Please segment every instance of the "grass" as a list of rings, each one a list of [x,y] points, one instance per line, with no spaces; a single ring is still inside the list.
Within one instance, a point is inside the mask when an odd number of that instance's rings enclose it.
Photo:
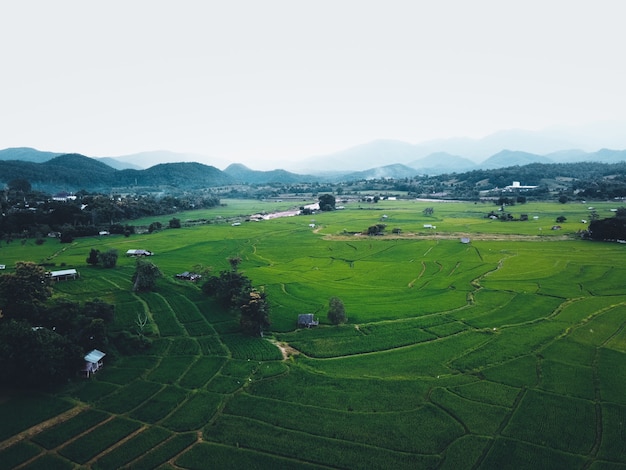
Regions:
[[[1,249],[9,271],[16,260],[46,261],[80,270],[81,281],[56,284],[55,295],[83,302],[97,296],[116,305],[114,331],[135,331],[137,313],[150,315],[146,332],[153,345],[141,354],[118,357],[110,350],[103,370],[90,380],[79,380],[44,394],[0,393],[0,464],[13,466],[28,462],[25,468],[152,468],[161,467],[206,468],[208,462],[219,468],[481,468],[614,468],[626,465],[623,424],[626,413],[626,296],[623,290],[626,256],[622,245],[581,241],[574,236],[589,211],[581,204],[531,203],[510,208],[530,215],[531,221],[507,223],[483,218],[495,205],[466,203],[438,204],[406,200],[348,205],[345,210],[314,215],[318,231],[309,229],[310,217],[295,217],[233,226],[219,219],[273,207],[271,203],[237,200],[213,211],[179,216],[182,220],[209,217],[215,222],[131,237],[84,238],[67,245],[50,242]],[[245,337],[239,333],[239,318],[202,294],[200,285],[175,281],[174,274],[201,266],[216,274],[229,268],[228,257],[241,256],[240,270],[270,298],[272,327],[267,339]],[[121,256],[114,270],[95,269],[84,264],[90,248],[126,250],[140,246],[157,252],[153,260],[165,274],[155,293],[131,293],[134,260]],[[349,235],[380,221],[385,213],[389,226],[402,228],[402,237]],[[346,307],[348,323],[335,328],[326,319],[329,297],[339,296]],[[322,323],[315,329],[295,329],[298,313],[313,313]],[[89,408],[67,421],[61,414],[78,404]],[[59,415],[59,424],[37,432],[30,428]],[[568,218],[560,232],[549,230],[557,214]],[[593,203],[597,210],[608,212],[614,203]],[[289,358],[284,361],[275,343],[286,345]],[[30,429],[18,446],[8,439]],[[434,216],[424,217],[423,208],[435,205]],[[470,234],[470,245],[459,243],[460,234]],[[423,223],[437,224],[437,231],[424,231]]]

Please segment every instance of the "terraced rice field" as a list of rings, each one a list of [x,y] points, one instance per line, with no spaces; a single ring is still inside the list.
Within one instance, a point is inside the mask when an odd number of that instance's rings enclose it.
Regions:
[[[422,215],[427,203],[399,201],[349,207],[345,211],[232,225],[223,222],[124,238],[81,239],[61,251],[58,245],[2,247],[3,261],[51,259],[80,270],[81,279],[55,285],[57,294],[84,301],[96,296],[116,304],[115,330],[132,330],[138,313],[148,315],[152,349],[136,355],[106,358],[105,368],[90,380],[78,380],[51,394],[22,395],[5,391],[0,406],[0,468],[189,468],[439,468],[443,469],[508,468],[626,469],[626,287],[626,253],[624,245],[586,242],[574,236],[587,209],[577,205],[527,204],[518,210],[540,216],[539,221],[502,223],[482,217],[493,207],[462,203],[436,205],[433,218]],[[197,286],[172,279],[175,273],[210,265],[215,273],[227,268],[230,255],[242,257],[241,270],[268,293],[272,308],[272,329],[263,339],[240,336],[237,319],[202,295]],[[90,248],[146,248],[157,252],[152,261],[166,273],[155,293],[131,293],[132,259],[121,258],[113,271],[88,267],[84,261]],[[338,295],[346,306],[348,324],[331,327],[325,317],[329,297]],[[383,213],[389,227],[401,227],[401,236],[370,237],[352,234],[380,221]],[[321,320],[318,328],[295,329],[298,313],[313,313]],[[555,216],[565,214],[569,220],[558,235],[548,230]],[[424,231],[423,223],[434,223],[441,232]],[[471,244],[460,243],[458,235],[470,233]],[[610,206],[593,203],[596,209],[609,211]]]

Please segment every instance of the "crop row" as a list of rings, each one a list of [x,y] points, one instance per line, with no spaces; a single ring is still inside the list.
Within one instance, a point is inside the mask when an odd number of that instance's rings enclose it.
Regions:
[[[247,359],[259,361],[264,361],[277,360],[283,358],[277,347],[268,341],[261,338],[248,337],[240,334],[234,335],[225,335],[221,338],[231,353],[233,358],[238,359]]]
[[[79,464],[84,464],[103,451],[140,427],[139,423],[124,418],[116,417],[75,440],[59,450],[60,454]]]
[[[122,444],[96,461],[93,467],[96,470],[112,470],[117,469],[149,451],[172,435],[170,432],[162,428],[156,427],[152,427],[143,431]]]
[[[25,393],[9,401],[0,403],[0,433],[0,442],[34,425],[53,417],[66,411],[73,407],[71,403],[65,400],[49,395],[34,395]]]
[[[133,418],[148,423],[154,424],[165,417],[175,409],[187,398],[188,392],[175,386],[166,386],[155,395],[151,397],[143,403],[129,415]]]
[[[142,457],[130,463],[127,468],[131,470],[150,470],[158,467],[184,450],[196,441],[196,433],[186,433],[184,434],[178,434],[148,452]]]
[[[112,413],[124,413],[129,411],[136,407],[145,401],[151,396],[161,389],[162,385],[160,384],[143,380],[135,380],[112,394],[108,395],[97,403],[98,406]]]
[[[336,468],[368,469],[373,468],[434,468],[439,461],[437,456],[420,455],[418,450],[413,453],[397,452],[378,447],[378,438],[371,438],[371,445],[363,444],[316,435],[310,433],[287,429],[247,418],[224,415],[212,426],[206,427],[204,435],[204,439],[229,446],[227,447],[208,444],[197,445],[177,459],[176,463],[188,468],[203,469],[202,462],[219,449],[224,449],[216,455],[218,468],[241,468],[248,462],[254,467],[263,461],[263,468],[308,468],[307,465],[320,465]],[[261,453],[240,451],[237,448],[254,449]],[[291,463],[283,460],[280,456],[292,459]],[[297,466],[292,460],[298,461]],[[296,443],[306,443],[301,446]]]
[[[74,437],[84,432],[99,423],[105,420],[109,415],[101,411],[94,409],[88,409],[64,422],[63,422],[36,435],[32,440],[47,449],[52,449],[57,447]]]

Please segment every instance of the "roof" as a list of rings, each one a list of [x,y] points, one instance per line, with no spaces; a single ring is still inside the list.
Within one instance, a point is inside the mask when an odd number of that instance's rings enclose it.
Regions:
[[[93,363],[96,363],[103,358],[106,354],[96,349],[94,349],[84,357],[85,361]]]
[[[319,322],[315,320],[314,315],[315,314],[299,314],[298,317],[298,325],[317,325],[320,323]]]
[[[67,270],[50,271],[50,276],[55,277],[67,276],[72,275],[76,275],[77,273],[76,269],[65,269]]]

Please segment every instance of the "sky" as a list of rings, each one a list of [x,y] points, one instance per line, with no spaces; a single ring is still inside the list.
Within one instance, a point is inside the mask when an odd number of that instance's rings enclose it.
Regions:
[[[74,152],[93,157],[116,156],[154,150],[191,153],[230,162],[240,162],[256,168],[333,152],[382,138],[416,143],[448,137],[480,138],[503,129],[537,130],[555,126],[573,126],[605,121],[626,121],[626,63],[623,50],[626,39],[622,0],[524,0],[436,0],[338,0],[146,1],[24,0],[0,4],[0,148],[28,147],[57,152]]]

